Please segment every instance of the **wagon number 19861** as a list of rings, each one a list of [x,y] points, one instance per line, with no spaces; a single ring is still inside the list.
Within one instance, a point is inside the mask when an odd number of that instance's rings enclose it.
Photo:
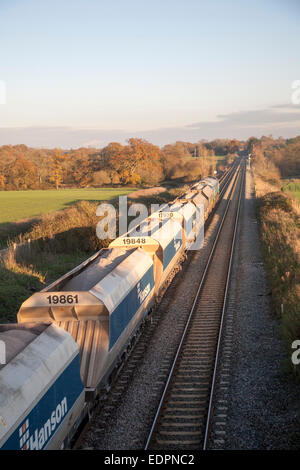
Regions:
[[[47,298],[49,302],[49,304],[58,304],[58,303],[62,304],[66,304],[66,303],[70,304],[74,303],[78,303],[78,295],[74,295],[68,294],[70,295],[59,295],[61,296],[55,295],[49,295]]]

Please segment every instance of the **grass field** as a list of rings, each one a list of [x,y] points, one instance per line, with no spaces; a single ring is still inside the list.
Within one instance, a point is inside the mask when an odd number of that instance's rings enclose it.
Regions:
[[[216,162],[218,164],[225,164],[227,156],[228,155],[217,155],[213,157],[212,157]]]
[[[204,157],[209,159],[215,163],[217,167],[221,165],[225,165],[226,161],[226,159],[227,155],[215,155],[217,156]],[[202,158],[200,157],[196,158],[191,155],[190,157],[187,157],[187,160],[190,161],[196,161]]]
[[[98,221],[96,214],[97,203],[83,201],[78,204],[73,205],[62,211],[57,211],[49,215],[41,216],[33,227],[23,228],[23,237],[29,236],[32,241],[29,250],[11,250],[9,256],[0,260],[0,322],[15,322],[18,310],[24,300],[76,266],[103,246],[96,236],[96,225]],[[151,203],[164,204],[173,199],[184,192],[185,185],[179,188],[174,188],[164,193],[142,196],[132,202],[144,203],[149,207]],[[0,226],[0,246],[1,242],[1,224]],[[8,222],[8,226],[15,225]],[[3,235],[3,245],[5,240]],[[38,240],[37,244],[34,240]]]
[[[299,179],[295,179],[288,182],[286,183],[283,188],[283,191],[288,191],[292,193],[293,193],[293,195],[297,197],[300,202],[300,181]],[[286,179],[285,181],[287,181]]]
[[[135,190],[131,188],[106,188],[104,189],[92,188],[86,189],[74,189],[52,190],[39,190],[17,191],[0,191],[0,224],[4,224],[19,221],[19,220],[41,216],[42,214],[54,212],[65,208],[76,202],[83,200],[96,201],[110,200],[120,195],[125,195]]]

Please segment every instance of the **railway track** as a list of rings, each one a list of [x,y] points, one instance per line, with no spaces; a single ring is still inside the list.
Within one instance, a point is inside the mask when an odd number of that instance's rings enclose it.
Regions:
[[[171,307],[167,315],[163,315],[162,323],[167,323],[166,335],[159,335],[166,341],[168,352],[163,348],[158,355],[154,354],[151,359],[146,361],[148,368],[144,377],[149,377],[148,372],[156,370],[160,373],[164,368],[167,374],[166,360],[171,361],[176,350],[178,337],[184,327],[186,318],[197,287],[193,280],[200,278],[206,260],[206,256],[210,251],[210,247],[214,237],[208,236],[204,242],[204,250],[198,250],[194,253],[188,253],[189,244],[185,243],[187,236],[179,247],[175,237],[169,229],[166,239],[169,243],[165,246],[165,237],[162,229],[170,227],[171,223],[167,221],[165,225],[155,221],[154,225],[157,232],[156,250],[152,249],[153,259],[146,254],[144,250],[134,250],[123,261],[121,266],[120,258],[115,262],[114,256],[119,256],[119,251],[112,250],[113,255],[108,268],[113,270],[108,274],[103,270],[98,276],[97,269],[105,266],[105,255],[95,265],[91,262],[95,260],[95,255],[69,273],[58,280],[40,293],[35,294],[23,303],[18,313],[18,321],[28,324],[34,322],[34,325],[44,319],[48,321],[50,316],[52,321],[68,332],[63,335],[70,343],[70,352],[76,359],[76,369],[71,375],[77,378],[74,387],[67,384],[64,389],[66,398],[56,406],[56,416],[59,409],[67,411],[67,403],[72,403],[73,397],[69,401],[67,397],[69,393],[73,393],[76,385],[76,411],[71,413],[67,428],[62,427],[57,430],[56,438],[51,436],[51,441],[40,441],[37,437],[33,440],[32,429],[28,430],[25,437],[19,442],[20,433],[13,422],[13,435],[6,434],[4,443],[8,448],[22,446],[26,439],[25,448],[61,447],[71,448],[78,437],[86,432],[82,428],[95,412],[103,396],[102,389],[109,395],[113,385],[114,391],[119,390],[119,397],[122,398],[123,384],[116,385],[114,373],[122,372],[122,368],[125,364],[128,371],[126,360],[133,350],[138,351],[140,345],[137,342],[138,336],[142,322],[146,323],[149,318],[151,323],[154,315],[159,320],[164,312],[163,302],[166,297],[157,302],[155,296],[156,291],[160,294],[162,290],[171,285],[174,293],[174,284],[179,289],[171,302],[170,295],[166,302],[175,305],[175,313]],[[233,169],[234,178],[225,175],[221,182],[221,203],[214,212],[213,210],[218,199],[219,186],[215,180],[208,178],[193,186],[192,190],[184,195],[178,206],[181,212],[185,202],[191,198],[196,205],[205,207],[205,225],[214,231],[221,221],[221,216],[226,205],[231,188],[236,186],[236,176],[240,170]],[[113,301],[110,309],[100,298],[96,308],[90,307],[96,303],[95,296],[90,299],[92,303],[86,301],[85,296],[93,295],[93,285],[103,289],[103,293],[111,292],[105,287],[105,283],[113,287],[112,294]],[[60,304],[66,304],[66,295],[47,295],[47,292],[69,292],[70,286],[75,295],[68,295],[71,299],[76,298],[76,303],[80,303],[77,311],[77,306],[57,306],[51,304],[57,304],[54,297],[58,297]],[[86,334],[82,345],[82,336],[78,338],[73,326],[79,327],[84,326],[94,327],[97,321],[98,334]],[[54,358],[53,360],[58,367],[56,377],[69,373],[70,369],[69,357],[66,352],[66,361],[61,364]],[[52,383],[51,368],[47,367],[45,371],[45,381],[40,383],[43,400],[45,400],[45,392],[47,385]],[[160,395],[158,388],[152,387],[154,383],[160,387],[157,375],[152,375],[150,393],[159,401]],[[51,388],[54,403],[57,403],[57,393],[61,394],[58,379]],[[40,412],[40,401],[34,410],[38,426],[43,426],[43,417]],[[81,285],[82,278],[88,277],[90,267],[98,277],[91,279],[90,283]],[[121,237],[116,243],[111,244],[111,248],[123,246]],[[57,337],[57,343],[62,342],[62,335],[59,330],[54,332]],[[130,240],[139,245],[146,243],[146,238],[138,241],[131,237]],[[100,329],[98,316],[105,312],[105,317]],[[117,311],[119,316],[110,321],[110,313]],[[175,282],[171,282],[176,273],[181,270],[185,274],[176,277]],[[152,295],[144,302],[145,298],[141,299],[140,293],[144,293]],[[148,428],[148,424],[143,428],[142,447],[144,442],[144,437]],[[78,285],[85,289],[84,294],[77,294]],[[158,360],[154,368],[149,369],[154,357]],[[47,328],[46,335],[52,335],[48,332],[48,328],[56,330],[56,326],[51,324]],[[121,331],[119,327],[124,319],[128,322]],[[154,408],[145,408],[151,411],[149,417],[149,425],[151,421]],[[29,374],[37,372],[30,365],[28,369]],[[132,404],[138,396],[136,392],[130,407],[133,414]],[[102,362],[103,356],[105,360],[102,369],[97,368]],[[162,260],[164,269],[162,276],[159,270],[162,266]],[[143,289],[142,281],[147,283],[147,289]],[[81,314],[84,314],[82,323],[78,322]],[[132,322],[130,316],[131,312],[136,315]],[[130,357],[131,362],[135,370],[134,358]],[[127,288],[129,293],[124,297],[123,292]],[[201,227],[196,224],[195,234]],[[195,214],[196,210],[193,205],[191,213]],[[47,399],[50,411],[53,406]],[[161,250],[159,256],[153,256],[159,250]],[[183,225],[181,225],[179,234],[183,232]],[[125,336],[122,331],[128,326]],[[91,353],[91,357],[85,360],[88,353]],[[68,321],[73,322],[70,330]],[[155,332],[165,333],[158,328]],[[114,356],[111,352],[115,343]],[[11,394],[7,393],[8,404]],[[78,347],[71,338],[72,335],[77,343]],[[118,432],[122,432],[123,428],[119,426]],[[94,394],[96,389],[102,393]],[[188,256],[189,262],[183,263]],[[28,363],[32,360],[29,353]],[[95,433],[103,430],[96,428]],[[119,271],[113,271],[116,265]],[[46,336],[45,340],[47,349],[48,345]],[[226,190],[226,182],[228,178],[228,186]],[[158,276],[153,275],[155,269]],[[22,402],[20,405],[22,410],[24,406]],[[118,311],[118,305],[123,306]],[[37,331],[42,336],[44,332]],[[43,353],[40,359],[43,363]],[[78,359],[81,360],[79,369]],[[74,280],[78,283],[73,286]],[[26,419],[26,428],[29,424]],[[76,428],[77,434],[73,435]],[[84,306],[84,312],[80,309]],[[173,322],[169,319],[173,316]],[[136,300],[137,306],[133,305]],[[29,329],[34,327],[28,325]],[[57,349],[53,348],[55,354]],[[50,437],[48,433],[46,440]],[[21,324],[20,328],[25,329]],[[145,351],[147,356],[149,351]],[[142,427],[137,425],[137,429]],[[36,436],[38,431],[34,431]],[[86,322],[90,317],[93,318]],[[68,284],[71,280],[72,284]],[[75,360],[71,364],[75,364]]]
[[[136,372],[136,368],[142,363],[150,342],[160,326],[162,315],[165,316],[165,309],[169,308],[165,298],[160,306],[146,319],[142,327],[143,331],[142,336],[139,331],[134,341],[131,350],[127,352],[125,360],[117,368],[114,373],[115,378],[112,382],[109,388],[101,393],[102,398],[94,413],[92,419],[84,429],[75,445],[75,448],[102,448],[100,442],[106,440],[106,436],[110,434],[111,430],[108,424],[114,415],[119,406],[120,401],[126,392],[130,385]],[[219,218],[224,212],[224,207],[237,170],[237,165],[233,165],[227,172],[222,175],[220,179],[220,197],[221,207],[216,209],[219,214],[216,218],[212,214],[208,219],[206,223],[207,230],[213,220],[212,226],[208,231],[215,234],[220,223]],[[208,257],[213,240],[211,241],[209,237],[206,241],[207,246],[202,250],[201,265],[197,269],[201,275],[205,265],[205,261]],[[166,375],[167,376],[172,360],[173,355],[169,358],[169,351],[164,360],[166,364],[162,364],[158,379],[158,383],[154,385],[155,390],[159,386],[160,380],[160,373],[164,374],[165,367],[167,366]],[[181,280],[186,277],[190,277],[188,265],[195,256],[197,252],[189,252],[189,259],[183,264],[183,271],[185,274],[179,276]],[[182,333],[187,315],[182,311],[182,318],[175,329],[174,336],[179,337]],[[177,290],[176,285],[180,282],[176,279],[175,286],[173,282],[168,288],[168,297],[176,296]],[[143,445],[147,437],[146,430],[151,424],[151,415],[149,423],[145,430],[145,434]],[[160,393],[158,390],[157,401],[159,401]],[[130,428],[129,434],[133,431]],[[189,306],[193,303],[188,302]],[[172,350],[176,351],[176,347]],[[186,310],[188,314],[188,307]]]
[[[222,335],[233,253],[242,191],[244,184],[244,164],[241,164],[237,171],[223,216],[195,297],[160,401],[146,444],[145,449],[162,450],[174,449],[187,450],[207,449],[209,445],[210,426],[213,414],[215,388],[218,369],[218,363],[222,342]],[[222,186],[226,187],[225,181],[231,176],[224,175]]]

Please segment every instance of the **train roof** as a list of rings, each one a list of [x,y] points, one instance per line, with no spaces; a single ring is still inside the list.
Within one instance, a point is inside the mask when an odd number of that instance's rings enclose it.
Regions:
[[[91,262],[84,270],[68,279],[67,278],[60,289],[60,291],[89,291],[96,283],[100,282],[103,278],[111,273],[116,267],[116,266],[122,262],[130,255],[131,251],[119,248],[113,249],[104,249],[101,253],[101,255]]]
[[[37,324],[31,324],[0,324],[0,341],[3,341],[5,345],[5,364],[0,364],[0,370],[14,358],[39,335],[43,332],[48,325],[44,324],[39,325]]]

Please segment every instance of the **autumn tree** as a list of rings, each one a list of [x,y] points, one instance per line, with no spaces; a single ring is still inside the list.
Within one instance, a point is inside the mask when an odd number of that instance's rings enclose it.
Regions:
[[[128,145],[123,147],[120,153],[115,153],[110,160],[110,164],[112,169],[119,173],[121,182],[125,184],[138,184],[142,182],[141,172],[150,172],[154,170],[156,166],[159,167],[162,174],[162,169],[160,159],[160,149],[156,146],[142,139],[131,138],[128,142]]]
[[[273,156],[274,161],[280,170],[282,177],[295,176],[300,175],[300,138],[294,139],[283,148],[274,153]]]
[[[100,186],[104,185],[109,184],[111,183],[111,179],[108,173],[104,170],[100,170],[98,171],[93,173],[92,182],[93,185]]]
[[[33,164],[35,165],[37,173],[38,185],[41,188],[45,188],[49,187],[49,176],[51,173],[51,166],[52,168],[51,159],[51,151],[44,149],[33,149],[29,154],[28,152],[28,157]]]
[[[6,178],[3,173],[0,173],[0,188],[1,190],[5,189]]]
[[[252,153],[256,151],[256,149],[260,148],[261,147],[261,143],[259,139],[255,137],[250,137],[247,141],[246,146],[248,153],[252,154]]]
[[[185,154],[184,150],[181,145],[175,144],[169,144],[164,146],[162,150],[162,154],[161,158],[162,160],[165,178],[168,179],[181,178],[184,174],[184,162]]]
[[[61,150],[55,150],[54,155],[51,156],[51,170],[50,181],[54,183],[57,190],[61,184],[63,180],[63,172],[64,174],[63,162],[65,161],[66,157],[62,154]]]
[[[8,181],[13,188],[18,190],[23,189],[35,188],[37,184],[37,173],[35,165],[31,162],[27,160],[19,153],[15,161],[9,164],[6,169],[6,177]]]
[[[5,175],[5,165],[0,162],[0,190],[4,190],[7,179]]]
[[[101,158],[101,161],[104,166],[109,166],[111,161],[114,157],[116,157],[121,154],[124,148],[120,143],[116,142],[112,142],[102,149],[100,154]]]
[[[77,159],[71,166],[71,171],[69,177],[69,178],[74,185],[75,182],[76,186],[85,187],[89,186],[92,180],[92,172],[90,166],[86,163],[89,163],[84,159]]]
[[[90,185],[117,184],[141,184],[154,185],[163,180],[179,178],[187,182],[204,177],[214,172],[216,159],[211,157],[215,155],[223,155],[227,163],[232,162],[240,149],[252,154],[253,165],[257,165],[262,175],[268,176],[272,173],[277,178],[279,168],[282,177],[293,176],[297,177],[300,173],[300,136],[291,139],[277,138],[268,135],[260,138],[252,137],[245,141],[239,141],[235,139],[217,139],[209,141],[203,139],[195,143],[178,141],[160,148],[142,139],[133,138],[128,141],[127,145],[123,145],[117,142],[112,142],[101,149],[83,147],[78,149],[72,149],[67,152],[57,149],[35,149],[22,145],[8,145],[0,146],[0,190],[30,189],[54,187],[58,188],[62,185],[86,187]]]
[[[234,154],[238,152],[239,150],[240,145],[238,140],[237,139],[233,139],[228,142],[228,153]]]

